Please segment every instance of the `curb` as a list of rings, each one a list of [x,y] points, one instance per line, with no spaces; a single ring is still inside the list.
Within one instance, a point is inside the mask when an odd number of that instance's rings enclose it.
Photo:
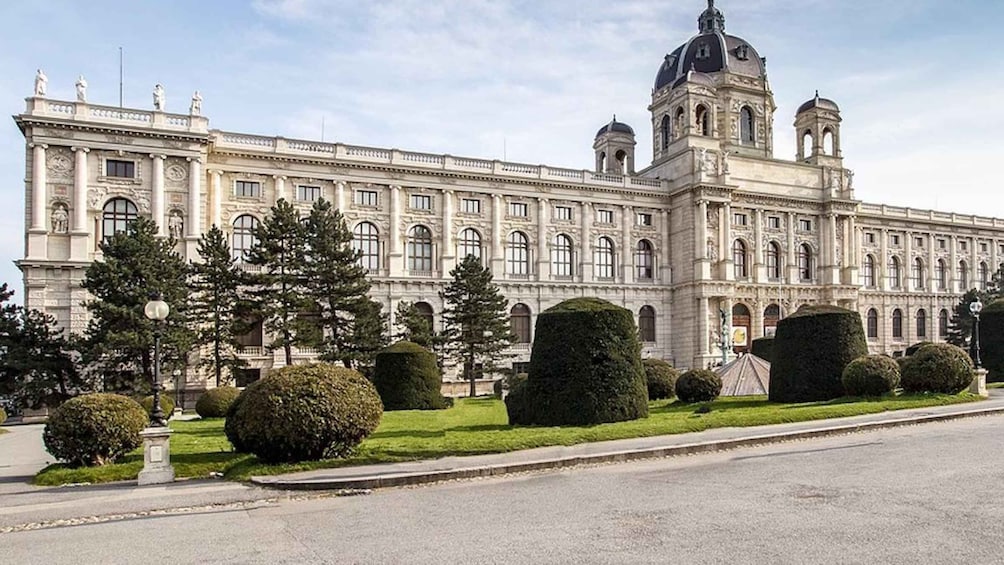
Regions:
[[[635,449],[514,463],[503,463],[443,470],[380,474],[368,476],[337,478],[313,481],[308,479],[287,479],[265,476],[251,477],[250,482],[260,487],[289,490],[372,489],[417,485],[451,480],[489,477],[522,472],[560,469],[590,464],[623,462],[725,451],[740,448],[899,427],[927,423],[950,421],[966,418],[1004,414],[1004,406],[944,414],[923,415],[873,422],[832,426],[800,431],[758,435],[741,438],[692,443],[673,446]]]

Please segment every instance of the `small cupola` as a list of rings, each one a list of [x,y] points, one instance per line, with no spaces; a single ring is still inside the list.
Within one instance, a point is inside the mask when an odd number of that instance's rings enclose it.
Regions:
[[[623,175],[634,174],[635,169],[634,160],[634,151],[636,143],[634,130],[627,124],[618,121],[615,114],[611,121],[599,129],[594,140],[594,148],[596,160],[595,171],[601,173]]]
[[[815,164],[824,164],[832,166],[842,166],[842,155],[840,147],[840,127],[841,119],[839,106],[832,100],[820,97],[817,89],[814,97],[801,105],[797,110],[795,120],[797,151],[797,161]]]

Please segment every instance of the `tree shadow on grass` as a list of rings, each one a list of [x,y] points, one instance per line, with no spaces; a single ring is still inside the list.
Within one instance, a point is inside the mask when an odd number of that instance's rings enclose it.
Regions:
[[[513,427],[507,424],[483,424],[481,425],[473,425],[457,426],[445,429],[448,432],[468,432],[491,431],[500,431],[512,429]]]

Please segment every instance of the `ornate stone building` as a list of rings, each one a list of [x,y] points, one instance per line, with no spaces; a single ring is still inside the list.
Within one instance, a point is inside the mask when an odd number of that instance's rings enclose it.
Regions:
[[[277,199],[286,198],[305,212],[319,196],[332,201],[347,217],[373,284],[372,294],[392,313],[402,299],[417,303],[438,323],[442,305],[437,295],[459,257],[474,253],[490,265],[512,308],[518,362],[526,362],[537,313],[574,296],[598,296],[635,312],[647,356],[664,358],[681,367],[707,366],[746,348],[752,338],[771,333],[779,318],[806,303],[832,303],[860,311],[873,352],[893,352],[917,341],[943,338],[950,309],[964,290],[984,284],[1004,259],[1004,220],[859,202],[841,152],[842,121],[838,104],[816,95],[800,107],[793,119],[798,144],[795,161],[774,158],[774,102],[763,59],[747,41],[725,33],[725,17],[711,3],[699,18],[699,33],[665,56],[658,68],[650,106],[653,148],[652,163],[637,171],[634,129],[613,119],[594,137],[595,168],[578,170],[333,143],[257,136],[211,129],[196,92],[188,114],[166,113],[162,87],[155,90],[153,111],[92,105],[78,83],[78,101],[48,100],[42,74],[24,113],[14,117],[26,140],[26,247],[21,261],[27,306],[46,310],[74,332],[87,324],[80,281],[88,263],[101,259],[98,242],[139,215],[155,218],[163,235],[176,235],[180,254],[195,259],[197,239],[215,223],[230,235],[235,256],[241,257],[253,243],[251,231]],[[282,362],[259,333],[248,336],[244,353],[254,368],[267,369]],[[201,377],[189,374],[189,388],[202,387]]]

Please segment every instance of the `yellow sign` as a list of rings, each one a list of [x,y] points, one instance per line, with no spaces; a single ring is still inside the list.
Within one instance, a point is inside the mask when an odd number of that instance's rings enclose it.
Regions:
[[[734,327],[732,333],[732,342],[733,346],[748,346],[748,337],[747,328],[741,326],[739,327]]]

